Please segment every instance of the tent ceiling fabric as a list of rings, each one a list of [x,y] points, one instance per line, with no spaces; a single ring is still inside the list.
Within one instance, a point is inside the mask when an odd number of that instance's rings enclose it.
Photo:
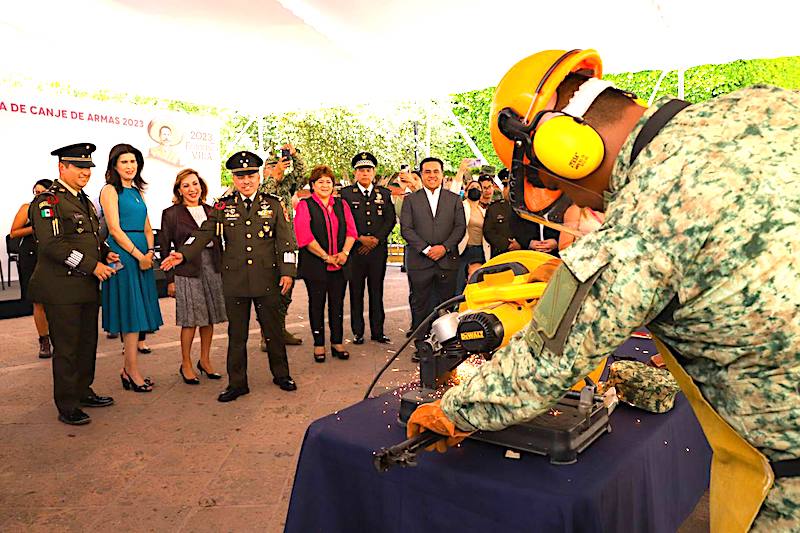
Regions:
[[[495,85],[513,62],[539,49],[591,47],[601,52],[607,72],[669,69],[748,58],[798,55],[800,40],[794,38],[792,3],[779,0],[744,1],[650,0],[574,0],[570,2],[542,2],[531,0],[230,0],[31,0],[5,6],[0,17],[0,44],[4,52],[0,60],[3,77],[65,82],[80,90],[106,90],[176,99],[236,109],[245,112],[271,112],[336,105],[433,97]]]

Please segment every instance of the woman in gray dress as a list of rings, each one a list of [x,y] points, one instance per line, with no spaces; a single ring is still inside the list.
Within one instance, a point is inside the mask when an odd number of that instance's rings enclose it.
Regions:
[[[196,328],[200,329],[201,350],[197,370],[211,379],[220,379],[221,375],[215,372],[210,360],[210,350],[213,333],[213,324],[227,321],[220,273],[221,263],[221,242],[214,238],[196,261],[186,261],[174,269],[166,272],[168,294],[176,299],[176,324],[182,328],[180,336],[182,361],[179,372],[186,384],[200,384],[192,365],[191,348]],[[204,203],[208,192],[207,184],[194,169],[184,169],[178,173],[173,188],[173,205],[163,211],[159,239],[162,257],[166,257],[173,250],[183,245],[208,217],[212,208]]]

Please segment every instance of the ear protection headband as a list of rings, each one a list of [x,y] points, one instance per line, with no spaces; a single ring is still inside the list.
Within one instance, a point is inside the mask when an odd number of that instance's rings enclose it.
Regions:
[[[584,178],[596,170],[600,165],[604,157],[605,151],[603,140],[594,128],[585,122],[583,117],[591,105],[604,90],[613,86],[612,82],[596,78],[590,78],[581,85],[564,109],[560,111],[545,110],[538,113],[534,119],[533,152],[540,163],[553,173],[568,179],[576,180]]]

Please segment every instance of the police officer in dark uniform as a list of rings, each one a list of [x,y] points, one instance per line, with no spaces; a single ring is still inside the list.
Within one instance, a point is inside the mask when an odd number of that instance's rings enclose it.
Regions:
[[[228,333],[227,370],[229,377],[228,387],[217,397],[220,402],[231,401],[249,392],[247,377],[247,347],[251,306],[255,305],[258,321],[266,337],[269,363],[274,383],[286,391],[297,390],[296,382],[290,376],[280,314],[280,295],[289,292],[296,274],[296,251],[289,221],[277,196],[258,191],[260,178],[259,169],[264,161],[257,155],[248,151],[240,151],[231,156],[225,165],[233,174],[234,192],[217,200],[211,215],[184,245],[162,262],[161,269],[168,270],[186,258],[191,259],[200,255],[207,243],[215,236],[222,237],[222,276],[228,320]]]
[[[98,315],[100,299],[99,281],[108,279],[115,270],[104,262],[114,263],[119,261],[118,255],[110,251],[99,237],[99,222],[94,206],[82,190],[88,182],[94,165],[90,157],[96,146],[87,142],[58,148],[50,154],[58,157],[59,177],[47,191],[37,196],[29,206],[29,215],[38,244],[38,260],[30,281],[29,294],[32,301],[43,303],[50,328],[50,334],[53,347],[53,366],[54,398],[61,422],[72,425],[82,425],[91,422],[91,418],[79,407],[105,407],[113,404],[113,398],[96,395],[91,386],[94,378],[98,331]]]
[[[396,222],[396,216],[389,189],[373,184],[377,160],[370,152],[362,152],[353,157],[351,163],[355,174],[356,184],[342,189],[340,195],[350,205],[359,236],[350,256],[349,269],[351,324],[351,329],[354,335],[354,344],[363,344],[365,326],[363,314],[364,306],[364,290],[366,281],[369,292],[369,316],[371,340],[381,343],[389,343],[390,339],[384,333],[384,319],[383,290],[388,252],[387,240]]]

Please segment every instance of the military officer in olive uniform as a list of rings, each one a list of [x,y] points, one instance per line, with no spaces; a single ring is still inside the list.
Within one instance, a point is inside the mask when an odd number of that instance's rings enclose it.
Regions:
[[[96,147],[90,143],[80,143],[59,148],[50,154],[58,157],[59,177],[48,190],[37,196],[30,205],[29,214],[38,243],[39,257],[28,287],[31,300],[44,304],[54,350],[53,365],[54,400],[59,413],[58,419],[66,424],[81,425],[91,422],[91,418],[79,407],[105,407],[113,404],[113,398],[96,395],[91,387],[94,377],[98,330],[98,316],[100,297],[99,283],[114,274],[114,269],[104,262],[114,263],[120,260],[98,236],[99,222],[94,206],[82,190],[89,181],[93,164],[91,156]]]
[[[492,202],[486,210],[483,228],[484,237],[491,247],[491,258],[506,252],[517,250],[535,250],[536,243],[542,243],[551,239],[558,243],[559,234],[557,230],[523,219],[512,208],[509,200],[510,190],[508,186],[508,171],[504,168],[498,176],[504,186],[501,199]],[[555,222],[562,223],[564,212],[572,201],[565,195],[561,194],[556,200],[545,208],[546,213],[537,213]],[[557,257],[558,251],[557,247],[547,252]]]
[[[351,162],[355,174],[356,184],[342,189],[340,195],[350,205],[359,236],[350,257],[349,268],[351,327],[354,337],[354,344],[363,344],[365,325],[363,314],[365,281],[368,286],[369,294],[369,317],[371,340],[381,343],[387,343],[391,341],[384,333],[384,320],[383,289],[388,253],[387,240],[396,222],[396,216],[389,189],[373,184],[377,159],[370,152],[362,152],[353,157]]]
[[[200,254],[208,242],[215,236],[221,237],[223,263],[222,278],[229,324],[228,329],[229,342],[227,356],[228,387],[217,399],[222,402],[231,401],[249,392],[247,377],[247,344],[251,307],[254,303],[259,323],[267,338],[268,357],[274,383],[286,391],[296,390],[297,386],[290,375],[280,316],[280,296],[289,292],[296,274],[296,250],[287,216],[276,196],[258,191],[260,178],[259,170],[264,161],[257,155],[248,151],[240,151],[231,156],[225,165],[233,174],[234,192],[217,200],[211,215],[184,245],[162,262],[161,269],[168,270],[181,262],[184,257],[191,259]]]

